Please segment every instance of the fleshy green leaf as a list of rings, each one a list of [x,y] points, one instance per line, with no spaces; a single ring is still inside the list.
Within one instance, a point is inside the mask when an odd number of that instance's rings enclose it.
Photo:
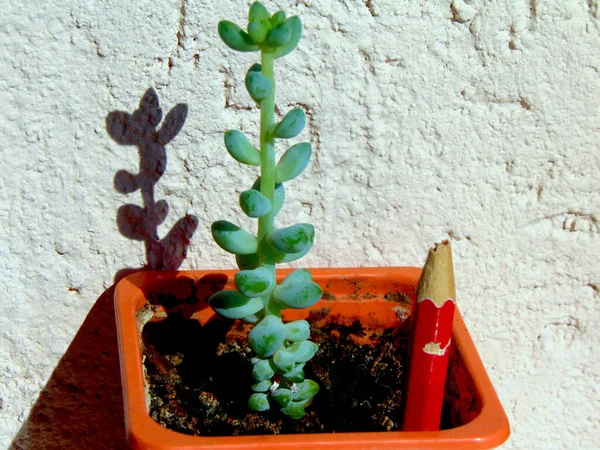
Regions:
[[[258,241],[256,237],[230,222],[222,220],[213,223],[211,227],[211,231],[214,239],[220,247],[229,252],[238,255],[243,255],[255,253],[258,249]]]
[[[283,184],[279,183],[275,183],[275,189],[273,201],[271,206],[273,211],[273,215],[276,215],[282,208],[285,201],[285,190]],[[253,183],[252,189],[259,191],[261,186],[260,183],[260,177]]]
[[[236,160],[241,163],[254,166],[260,166],[260,152],[252,145],[244,134],[244,133],[238,130],[228,130],[224,136],[224,143],[230,155]]]
[[[263,380],[251,386],[251,390],[255,392],[264,392],[268,391],[272,384],[273,383],[269,380]]]
[[[259,297],[261,296],[271,289],[274,283],[273,276],[270,270],[264,267],[259,267],[252,270],[244,270],[235,274],[234,281],[236,287],[240,293],[248,297]]]
[[[251,410],[260,412],[262,411],[266,411],[270,409],[270,407],[268,399],[267,394],[263,393],[255,393],[250,396],[248,402],[248,406]]]
[[[262,357],[268,357],[272,355],[280,348],[284,341],[286,329],[280,318],[272,315],[268,315],[263,319],[248,333],[248,342],[255,353]]]
[[[248,28],[248,33],[254,43],[258,45],[262,44],[266,38],[269,31],[268,27],[264,25],[261,21],[257,20],[249,21]]]
[[[310,398],[305,400],[299,401],[294,401],[295,404],[301,405],[305,407],[310,406],[308,405],[312,404],[313,399],[312,397]]]
[[[262,21],[269,20],[270,16],[268,11],[264,5],[257,1],[253,2],[249,10],[248,18],[249,22],[256,21]]]
[[[210,306],[220,315],[231,319],[241,319],[245,317],[256,313],[264,307],[263,303],[261,299],[257,298],[249,298],[234,290],[223,290],[216,293],[210,297],[209,302]]]
[[[289,274],[281,281],[281,285],[297,283],[298,282],[305,282],[312,281],[312,275],[309,269],[296,269]]]
[[[297,362],[300,363],[309,361],[316,353],[318,350],[318,345],[310,341],[306,340],[305,341],[297,342],[290,345],[285,350],[293,354]]]
[[[273,15],[270,20],[271,23],[273,27],[274,27],[281,24],[285,22],[286,18],[286,15],[284,11],[280,10],[273,14]]]
[[[273,298],[288,308],[301,309],[312,306],[322,297],[322,289],[318,284],[312,281],[302,281],[294,283],[281,284],[274,289],[273,294]]]
[[[291,382],[297,383],[300,382],[304,381],[305,377],[305,372],[301,369],[300,369],[292,371],[289,375],[285,375],[284,378]]]
[[[269,380],[275,373],[270,364],[268,360],[259,360],[258,362],[254,363],[252,373],[252,377],[255,381],[260,382],[260,381]]]
[[[280,349],[273,355],[272,360],[273,364],[275,365],[279,372],[284,373],[291,371],[294,367],[296,361],[294,355],[289,352]]]
[[[289,405],[281,409],[282,413],[291,418],[297,420],[302,418],[305,414],[305,405],[291,401]]]
[[[283,408],[289,405],[293,398],[293,392],[289,389],[284,388],[280,388],[271,393],[271,398]]]
[[[256,268],[260,266],[260,258],[258,253],[251,253],[253,254],[236,255],[236,262],[240,270],[251,270]]]
[[[305,375],[303,369],[306,363],[298,363],[290,372],[282,373],[282,377],[288,381],[294,383],[298,383],[304,381]]]
[[[226,20],[219,22],[218,28],[219,35],[226,45],[235,50],[245,52],[254,51],[258,51],[259,47],[255,44],[249,34],[244,31],[234,23]]]
[[[259,311],[259,313],[246,316],[241,319],[242,320],[247,323],[251,324],[255,324],[259,322],[264,316],[264,314],[261,314]]]
[[[310,159],[311,153],[311,145],[308,143],[298,143],[287,150],[280,159],[276,167],[276,175],[275,179],[278,184],[292,179],[299,175],[306,167]]]
[[[283,255],[281,257],[277,259],[277,263],[287,263],[295,261],[301,258],[307,254],[310,250],[312,246],[313,242],[311,242],[307,245],[306,245],[302,251],[295,253],[291,253]]]
[[[314,227],[310,224],[303,223],[284,228],[271,230],[267,236],[267,240],[271,246],[282,252],[289,253],[296,253],[302,251],[305,247],[313,242],[314,238]]]
[[[275,127],[273,131],[273,136],[280,138],[287,139],[295,137],[301,132],[305,125],[306,119],[304,111],[299,108],[294,108],[286,114],[286,115]]]
[[[291,29],[288,23],[284,22],[274,27],[268,34],[266,38],[266,44],[270,47],[279,47],[284,45],[288,42],[291,37]]]
[[[296,16],[291,16],[286,22],[290,29],[290,37],[286,44],[278,48],[273,52],[273,56],[276,58],[282,57],[288,54],[295,49],[301,37],[302,31],[302,24],[300,18]]]
[[[253,72],[262,73],[262,67],[260,63],[255,63],[249,68],[248,72]]]
[[[318,393],[319,389],[319,385],[315,381],[307,379],[302,382],[297,384],[298,391],[293,393],[293,400],[298,402],[308,400],[314,397]]]
[[[245,84],[248,92],[254,101],[259,102],[268,97],[273,91],[273,82],[261,73],[261,64],[254,64],[248,71],[245,78]]]
[[[251,189],[243,192],[240,195],[239,201],[241,209],[250,217],[257,218],[264,216],[271,210],[271,204],[268,199],[258,190]]]
[[[309,323],[305,320],[299,320],[291,322],[285,324],[286,330],[285,340],[294,342],[298,342],[306,340],[310,337],[310,327]]]

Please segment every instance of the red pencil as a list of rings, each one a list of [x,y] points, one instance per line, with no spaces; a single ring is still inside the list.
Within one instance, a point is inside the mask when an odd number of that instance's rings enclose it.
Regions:
[[[439,430],[450,347],[455,306],[455,289],[450,242],[446,241],[435,246],[429,253],[417,289],[417,302],[413,329],[407,398],[405,412],[404,431],[430,431]]]

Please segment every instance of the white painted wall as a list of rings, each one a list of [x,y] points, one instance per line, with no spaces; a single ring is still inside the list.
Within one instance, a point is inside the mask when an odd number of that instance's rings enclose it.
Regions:
[[[307,173],[289,185],[287,203],[278,223],[309,221],[317,226],[317,245],[302,264],[313,266],[350,266],[421,265],[432,242],[449,237],[453,244],[460,307],[510,418],[513,434],[505,449],[597,448],[600,437],[600,293],[600,15],[598,0],[433,0],[299,0],[264,3],[271,11],[280,6],[301,17],[306,31],[297,51],[277,63],[277,104],[283,112],[301,102],[309,111],[310,127],[302,136],[313,141],[315,157]],[[138,171],[137,147],[122,147],[108,136],[104,121],[111,110],[133,113],[147,88],[155,87],[165,113],[179,103],[188,103],[188,118],[179,135],[167,146],[168,166],[155,188],[155,200],[166,199],[171,209],[158,234],[163,237],[184,214],[197,215],[198,225],[182,268],[232,267],[232,260],[210,239],[210,222],[223,218],[244,220],[237,206],[237,193],[247,188],[254,173],[231,160],[222,146],[222,131],[233,127],[255,134],[259,116],[243,86],[243,75],[257,55],[234,53],[221,44],[215,31],[218,20],[224,17],[245,25],[246,2],[177,0],[125,1],[3,1],[0,19],[0,304],[0,445],[7,446],[95,300],[122,268],[143,266],[147,261],[143,243],[125,238],[117,231],[116,210],[126,203],[142,204],[139,191],[125,196],[112,187],[117,170]]]

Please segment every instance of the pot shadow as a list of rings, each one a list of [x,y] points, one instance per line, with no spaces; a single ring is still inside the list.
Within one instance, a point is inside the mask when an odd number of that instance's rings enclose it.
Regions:
[[[114,286],[104,292],[97,300],[43,389],[23,425],[10,445],[9,450],[40,449],[96,449],[119,450],[129,448],[126,442],[118,350],[113,299]]]
[[[114,284],[98,298],[41,392],[24,423],[10,445],[9,450],[40,449],[99,449],[119,450],[128,448],[124,420],[123,401],[113,295]],[[143,96],[138,109],[131,114],[120,111],[110,112],[106,118],[107,133],[119,144],[137,146],[140,158],[140,171],[136,174],[121,170],[114,176],[114,188],[125,195],[141,190],[143,205],[127,204],[118,209],[117,218],[118,230],[129,239],[144,241],[147,261],[143,267],[120,269],[114,277],[115,284],[126,275],[144,270],[177,270],[185,258],[191,238],[198,225],[198,219],[191,214],[179,219],[164,238],[158,238],[157,227],[167,218],[168,206],[165,200],[154,201],[154,187],[166,169],[167,158],[165,146],[178,134],[186,120],[188,106],[180,103],[168,112],[160,128],[156,128],[161,122],[162,114],[157,93],[150,87]]]

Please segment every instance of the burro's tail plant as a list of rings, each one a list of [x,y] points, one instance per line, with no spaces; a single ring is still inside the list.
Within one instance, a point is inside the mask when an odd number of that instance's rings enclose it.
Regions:
[[[319,349],[310,339],[310,326],[304,319],[283,324],[280,312],[286,308],[300,309],[312,306],[321,298],[322,291],[307,269],[294,270],[278,285],[276,281],[276,264],[294,261],[305,255],[310,249],[314,240],[314,228],[311,224],[301,223],[283,228],[276,228],[274,219],[284,204],[284,183],[298,176],[306,167],[311,155],[310,143],[298,143],[292,146],[276,161],[275,140],[295,138],[304,128],[306,120],[304,112],[298,108],[290,110],[280,122],[275,122],[275,100],[274,61],[292,52],[300,39],[302,27],[299,17],[287,17],[281,10],[271,16],[261,3],[255,2],[250,6],[247,32],[230,21],[221,21],[218,26],[219,35],[230,48],[243,52],[260,51],[261,63],[252,65],[246,74],[245,85],[250,95],[260,106],[260,141],[258,150],[240,130],[230,130],[225,133],[225,146],[232,157],[242,164],[260,167],[260,175],[250,189],[241,193],[239,200],[241,208],[247,216],[258,219],[258,231],[256,236],[227,221],[218,221],[212,224],[212,236],[221,248],[236,255],[236,261],[240,269],[234,278],[235,290],[224,290],[213,295],[209,301],[212,308],[224,317],[243,320],[254,325],[248,336],[249,344],[256,355],[253,359],[251,394],[248,401],[249,408],[255,411],[264,411],[277,407],[286,415],[295,419],[303,417],[319,388],[316,382],[305,378],[303,368]]]

